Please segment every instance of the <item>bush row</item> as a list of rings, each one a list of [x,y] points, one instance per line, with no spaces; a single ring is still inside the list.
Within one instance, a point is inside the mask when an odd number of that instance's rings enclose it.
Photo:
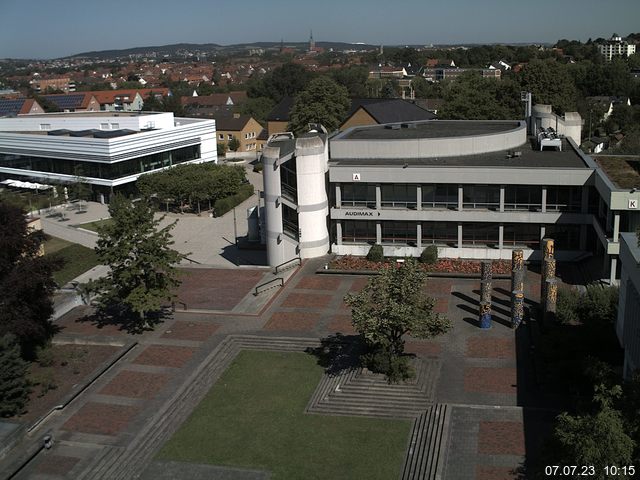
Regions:
[[[438,251],[437,246],[433,245],[425,247],[419,258],[420,263],[432,265],[438,261]],[[376,244],[370,248],[366,258],[371,261],[378,262],[382,262],[384,259],[383,249],[382,245]]]
[[[252,184],[244,184],[240,186],[238,193],[218,200],[214,203],[214,213],[215,217],[220,217],[234,208],[245,200],[252,196],[254,192],[254,188]]]

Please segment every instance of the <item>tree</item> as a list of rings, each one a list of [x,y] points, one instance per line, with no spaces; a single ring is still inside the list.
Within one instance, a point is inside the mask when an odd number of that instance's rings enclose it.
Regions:
[[[240,147],[240,142],[234,135],[233,138],[230,140],[229,140],[227,145],[229,150],[236,152]]]
[[[287,96],[294,96],[304,89],[308,85],[314,74],[298,64],[288,62],[268,73],[261,78],[256,77],[252,77],[248,83],[247,90],[248,96],[252,98],[263,97],[271,98],[274,102],[278,102]]]
[[[266,122],[267,117],[275,105],[274,101],[267,97],[258,97],[256,98],[249,98],[239,106],[239,113],[245,115],[249,115],[255,119],[264,126]]]
[[[20,348],[13,335],[5,335],[0,338],[0,364],[2,367],[0,370],[0,417],[6,417],[15,415],[21,413],[28,399],[29,391],[29,385],[26,377],[27,369],[27,364],[21,357]]]
[[[321,124],[329,131],[336,130],[342,122],[350,106],[347,89],[339,85],[328,77],[324,76],[312,80],[306,89],[301,92],[296,98],[290,114],[290,120],[289,129],[299,134],[307,131],[308,124],[313,123]]]
[[[88,201],[91,196],[91,187],[84,176],[84,171],[81,165],[77,165],[74,169],[74,181],[70,188],[72,197],[77,200],[84,201]]]
[[[26,359],[32,357],[37,346],[42,345],[50,338],[54,331],[50,318],[53,312],[53,303],[51,298],[55,290],[56,286],[52,276],[53,272],[61,267],[62,261],[54,258],[39,256],[44,236],[43,231],[30,231],[23,211],[17,207],[0,200],[0,290],[3,294],[0,298],[0,336],[14,334]]]
[[[339,84],[347,88],[349,96],[352,98],[362,98],[367,97],[367,89],[368,69],[364,66],[350,66],[350,67],[334,70],[331,74],[332,78]]]
[[[582,465],[595,467],[595,476],[589,478],[604,479],[608,478],[603,467],[614,465],[632,465],[634,442],[626,433],[620,412],[604,405],[597,413],[580,416],[573,416],[565,412],[558,417],[548,455],[551,457],[544,462],[550,465]],[[622,475],[615,478],[631,478]]]
[[[451,323],[446,317],[433,312],[435,300],[425,295],[424,286],[427,276],[414,259],[408,259],[398,267],[393,266],[383,268],[378,276],[372,277],[364,289],[356,294],[348,294],[344,301],[352,308],[352,322],[356,330],[362,334],[369,349],[364,359],[369,367],[386,374],[392,382],[409,376],[407,359],[404,355],[405,342],[403,337],[408,334],[417,338],[431,338],[446,332],[451,328]]]
[[[577,94],[575,85],[567,70],[567,66],[553,59],[542,60],[534,59],[519,73],[519,79],[521,87],[526,90],[532,92],[535,103],[542,104],[550,104],[561,113],[569,111],[574,111],[576,107],[576,98]]]
[[[164,302],[168,302],[174,297],[173,290],[180,284],[175,266],[185,256],[170,248],[173,243],[170,234],[175,222],[163,228],[158,228],[162,219],[154,220],[154,213],[146,199],[133,202],[117,194],[109,206],[109,212],[113,221],[98,228],[99,237],[95,251],[101,263],[110,267],[108,275],[97,280],[91,280],[85,287],[88,294],[97,294],[99,310],[103,312],[119,311],[125,314],[135,313],[138,317],[137,328],[145,328],[149,326],[148,313],[161,311]]]

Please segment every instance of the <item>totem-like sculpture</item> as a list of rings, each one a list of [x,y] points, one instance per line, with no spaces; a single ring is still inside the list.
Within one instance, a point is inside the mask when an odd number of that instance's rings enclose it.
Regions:
[[[545,312],[546,308],[545,304],[546,300],[547,279],[550,278],[547,271],[549,263],[547,260],[554,258],[554,240],[550,238],[545,238],[542,240],[543,254],[541,269],[541,277],[540,300],[540,304],[541,312]],[[555,276],[555,267],[552,275]]]
[[[491,313],[492,287],[492,261],[486,260],[481,263],[481,286],[480,297],[481,297],[479,313],[480,327],[484,329],[491,328],[491,324],[492,320]]]
[[[524,280],[525,276],[524,253],[521,249],[512,250],[512,266],[511,299],[511,324],[512,328],[517,328],[523,320],[524,314]]]
[[[558,283],[556,278],[548,278],[547,281],[546,294],[545,301],[544,322],[552,321],[556,321],[556,311],[557,299]]]

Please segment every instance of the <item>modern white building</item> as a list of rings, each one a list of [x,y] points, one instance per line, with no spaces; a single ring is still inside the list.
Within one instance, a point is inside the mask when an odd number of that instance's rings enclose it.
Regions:
[[[581,121],[577,113],[558,117],[543,108],[534,108],[529,124],[535,135],[528,134],[526,121],[450,121],[438,120],[355,127],[327,139],[324,134],[312,133],[299,137],[275,135],[264,150],[264,183],[268,262],[274,266],[297,256],[305,258],[333,252],[342,255],[366,255],[373,243],[382,245],[386,256],[418,256],[428,245],[437,245],[441,257],[480,259],[510,259],[512,248],[523,248],[526,258],[534,260],[540,256],[540,241],[544,236],[556,239],[556,258],[565,261],[578,260],[594,254],[603,258],[603,272],[613,284],[618,277],[619,233],[634,230],[640,223],[640,173],[636,179],[638,190],[612,182],[601,166],[577,147]]]
[[[97,197],[107,198],[115,190],[128,191],[140,175],[180,164],[210,162],[217,162],[216,129],[214,120],[175,118],[172,113],[138,112],[78,112],[74,113],[52,113],[4,118],[0,118],[0,180],[10,179],[31,180],[42,182],[73,182],[79,174],[91,185]]]
[[[600,53],[604,57],[607,62],[611,61],[613,57],[618,56],[628,57],[636,53],[636,45],[629,43],[616,34],[615,34],[606,42],[597,46]]]

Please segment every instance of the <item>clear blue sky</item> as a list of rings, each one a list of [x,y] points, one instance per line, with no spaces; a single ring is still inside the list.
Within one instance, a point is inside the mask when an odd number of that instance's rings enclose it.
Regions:
[[[87,51],[171,44],[180,42],[229,44],[260,41],[306,41],[312,28],[316,41],[324,40],[394,45],[400,44],[554,42],[561,38],[586,40],[590,37],[608,37],[614,32],[624,35],[640,30],[640,0],[483,0],[314,0],[98,0],[0,0],[0,58],[53,58]]]

